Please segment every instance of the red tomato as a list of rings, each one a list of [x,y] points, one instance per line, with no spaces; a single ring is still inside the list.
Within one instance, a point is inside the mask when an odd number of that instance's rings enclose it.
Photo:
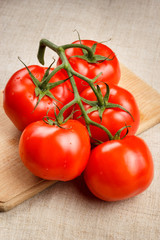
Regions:
[[[84,174],[84,178],[87,185],[91,192],[97,197],[103,200],[108,201],[115,201],[129,198],[135,196],[140,193],[144,191],[150,184],[152,182],[154,169],[152,157],[150,152],[145,142],[141,139],[135,136],[128,136],[121,140],[114,140],[106,142],[93,149],[86,168]]]
[[[21,136],[19,146],[19,151],[21,159],[25,166],[35,175],[41,178],[49,180],[58,180],[67,181],[72,179],[80,175],[86,166],[89,157],[90,151],[90,141],[88,133],[85,127],[79,122],[75,120],[69,120],[64,124],[61,125],[61,128],[55,125],[50,125],[41,120],[36,122],[32,123],[26,127]],[[83,143],[85,138],[85,144]]]
[[[105,56],[103,57],[108,57],[113,60],[107,60],[97,63],[89,63],[85,60],[76,57],[72,57],[72,56],[79,55],[83,55],[82,49],[80,48],[70,48],[65,51],[65,52],[70,64],[74,70],[82,75],[92,79],[102,72],[102,73],[98,78],[96,81],[111,82],[117,85],[120,79],[120,68],[118,60],[114,53],[110,48],[103,44],[99,43],[98,43],[96,49],[95,54]],[[82,92],[88,85],[86,82],[79,78],[74,76],[79,92]],[[81,43],[89,47],[93,47],[93,44],[97,43],[96,41],[88,40],[81,40]],[[61,62],[60,58],[57,63],[59,66]],[[72,44],[79,43],[80,43],[79,41],[76,41]]]
[[[110,93],[108,101],[110,103],[118,104],[120,105],[130,112],[134,119],[134,122],[132,118],[128,113],[123,110],[119,108],[111,108],[105,109],[102,116],[102,121],[99,116],[99,112],[97,110],[90,113],[87,115],[91,118],[90,119],[106,127],[111,133],[114,136],[118,130],[125,126],[126,125],[124,124],[132,126],[128,128],[129,133],[127,135],[131,135],[135,134],[139,126],[140,119],[140,115],[138,107],[136,102],[135,99],[131,93],[127,91],[127,90],[115,85],[111,84],[110,85]],[[99,140],[104,141],[108,140],[108,135],[101,129],[92,125],[90,126],[92,137]],[[88,100],[94,101],[98,100],[97,99],[94,93],[90,87],[86,89],[81,93],[81,97],[82,97]],[[78,118],[81,114],[81,112],[78,105],[77,104],[75,108],[74,119],[78,119],[81,123],[85,124],[84,118]],[[105,95],[106,91],[106,86],[104,83],[100,83],[98,84],[101,90],[103,96]],[[84,107],[86,111],[91,108],[91,106],[85,103],[83,103]],[[124,129],[121,133],[121,139],[126,133],[126,129]]]
[[[48,97],[49,96],[44,96],[39,103],[35,110],[34,109],[38,100],[35,94],[35,85],[32,80],[26,68],[23,68],[16,72],[9,80],[5,88],[4,93],[4,97],[3,104],[5,112],[17,128],[21,131],[29,124],[35,121],[40,120],[47,114],[47,110],[51,109],[49,112],[49,116],[54,116],[55,103],[61,109],[66,103],[70,102],[73,98],[73,93],[68,89],[71,88],[69,80],[56,87],[50,90],[54,97],[60,101],[61,103]],[[34,65],[28,67],[34,76],[40,81],[41,81],[47,68],[42,67]],[[51,78],[50,83],[53,83],[62,80],[66,79],[66,76],[60,71]]]

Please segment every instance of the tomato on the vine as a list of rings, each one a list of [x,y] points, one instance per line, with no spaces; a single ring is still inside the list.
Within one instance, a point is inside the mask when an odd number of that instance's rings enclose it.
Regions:
[[[8,82],[4,90],[4,98],[3,103],[4,109],[7,115],[18,129],[21,131],[29,124],[34,121],[41,120],[46,114],[50,108],[48,115],[54,117],[55,107],[58,113],[58,108],[61,109],[66,103],[70,102],[73,98],[73,94],[71,91],[71,86],[69,80],[51,89],[50,92],[56,99],[53,99],[46,95],[42,98],[36,108],[35,107],[37,103],[39,98],[35,95],[35,89],[36,87],[29,74],[26,68],[23,68],[14,73]],[[47,68],[34,65],[27,67],[32,73],[37,80],[37,81],[41,82],[45,73],[47,70]],[[50,79],[49,83],[56,83],[57,81],[66,79],[66,77],[60,70]],[[53,71],[52,67],[49,72]],[[66,116],[70,113],[66,112]],[[46,91],[44,88],[44,93]]]
[[[56,180],[67,181],[72,179],[80,175],[86,166],[90,153],[90,141],[88,133],[86,128],[79,122],[75,120],[69,120],[65,123],[63,123],[60,127],[56,125],[50,125],[42,120],[32,123],[26,127],[21,136],[19,146],[19,151],[21,159],[25,166],[35,175],[41,178],[49,180]]]
[[[77,57],[77,55],[82,56],[83,52],[81,48],[69,48],[65,50],[65,53],[68,60],[71,66],[75,71],[84,76],[91,79],[95,78],[98,74],[102,73],[95,82],[99,81],[110,82],[115,84],[119,84],[118,83],[120,79],[120,67],[119,62],[115,54],[110,48],[103,44],[92,40],[81,40],[81,44],[85,45],[91,48],[94,44],[97,44],[95,52],[96,55],[100,55],[105,57],[109,59],[107,60],[100,61],[96,63],[90,63],[83,59]],[[86,82],[79,78],[75,76],[74,76],[77,87],[80,93],[81,92],[89,85]],[[61,64],[61,60],[59,57],[57,64],[59,65]],[[76,41],[72,43],[75,44],[80,43],[80,41]]]
[[[107,108],[107,107],[103,109],[102,119],[100,118],[98,110],[93,111],[88,113],[88,115],[91,120],[100,124],[107,128],[111,133],[114,136],[117,132],[120,129],[126,125],[132,126],[128,128],[128,135],[131,135],[135,134],[139,126],[140,119],[140,115],[139,111],[138,106],[133,95],[128,91],[126,89],[122,88],[119,86],[111,84],[109,84],[110,88],[110,92],[108,101],[106,105],[111,103],[120,105],[121,106],[127,110],[129,112],[125,112],[124,110],[117,107],[111,107]],[[108,135],[101,129],[95,126],[91,125],[90,126],[91,134],[93,138],[104,142],[104,141],[108,140]],[[94,94],[93,90],[89,87],[81,93],[81,97],[88,100],[93,101],[97,101],[96,95]],[[85,125],[85,122],[79,107],[77,104],[75,108],[74,119],[78,119],[79,121]],[[106,86],[104,83],[101,83],[97,84],[100,88],[103,96],[104,97],[106,93]],[[83,104],[86,111],[88,111],[93,107],[88,104],[84,102]],[[126,133],[126,129],[124,129],[121,133],[121,139]]]
[[[84,178],[87,185],[91,192],[97,197],[103,200],[108,201],[114,201],[126,199],[137,195],[142,192],[151,184],[153,177],[154,173],[154,169],[152,157],[150,151],[148,147],[144,141],[138,137],[134,136],[127,136],[122,140],[116,140],[108,141],[94,148],[91,153],[87,166],[84,173]]]

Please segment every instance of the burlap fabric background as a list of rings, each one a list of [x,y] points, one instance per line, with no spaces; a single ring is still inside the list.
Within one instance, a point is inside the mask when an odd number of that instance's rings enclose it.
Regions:
[[[25,0],[0,0],[0,87],[2,90],[11,74],[22,67],[16,56],[20,56],[26,64],[38,64],[36,56],[40,38],[47,38],[57,44],[64,44],[74,41],[78,37],[72,30],[77,29],[80,33],[82,38],[94,39],[98,41],[107,40],[113,38],[107,44],[115,51],[119,60],[151,86],[160,92],[160,0],[95,0],[91,1],[87,0]],[[0,213],[0,240],[93,240],[160,240],[160,125],[158,125],[140,135],[148,144],[153,155],[155,166],[155,176],[152,184],[147,191],[140,195],[129,200],[115,203],[107,203],[94,198],[88,191],[82,179],[77,179],[74,181],[66,183],[58,183],[41,193],[10,211],[5,213]],[[48,50],[46,53],[46,66],[51,63],[54,53]]]

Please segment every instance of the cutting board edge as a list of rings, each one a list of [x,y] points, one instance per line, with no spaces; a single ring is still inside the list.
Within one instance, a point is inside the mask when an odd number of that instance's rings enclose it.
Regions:
[[[136,135],[138,135],[146,131],[160,123],[160,115],[159,113],[158,117],[158,119],[156,115],[154,118],[151,119],[153,120],[146,123],[142,123],[144,124],[142,125],[141,126],[137,131]],[[153,121],[154,119],[154,123]]]
[[[59,181],[51,181],[43,180],[43,181],[27,190],[15,196],[9,200],[5,202],[0,201],[0,212],[6,212],[10,210],[16,206],[32,197],[46,189],[54,184]]]

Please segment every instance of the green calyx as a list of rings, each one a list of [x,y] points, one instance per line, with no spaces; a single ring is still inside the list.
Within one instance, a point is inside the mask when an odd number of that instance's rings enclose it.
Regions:
[[[128,127],[126,124],[125,126],[118,130],[114,136],[111,137],[113,138],[109,139],[114,141],[115,140],[122,140],[127,136],[129,131],[128,130],[129,127],[132,127],[128,125]],[[96,146],[104,143],[104,142],[94,138],[91,139],[95,142],[94,143],[93,145],[97,145]],[[126,132],[124,136],[122,137],[120,136],[122,131],[125,130],[126,128]]]
[[[86,46],[82,44],[81,41],[80,35],[78,31],[76,30],[75,29],[76,33],[77,31],[78,37],[80,44],[75,44],[73,45],[77,45],[82,49],[83,55],[77,55],[70,57],[72,58],[74,57],[82,59],[88,62],[89,63],[100,63],[106,60],[108,61],[113,60],[115,56],[111,57],[111,55],[110,55],[107,57],[100,55],[96,55],[95,53],[98,42],[93,44],[91,48],[87,47],[91,50],[85,49],[84,46]]]
[[[47,115],[43,117],[43,121],[48,124],[51,125],[56,125],[60,128],[64,128],[62,126],[62,124],[65,124],[71,117],[73,113],[72,111],[71,113],[68,117],[64,119],[62,114],[61,117],[56,113],[56,110],[57,108],[60,113],[60,108],[56,105],[55,105],[56,107],[54,109],[54,116],[55,116],[54,118],[50,116],[48,116],[49,110],[47,111]]]
[[[58,102],[60,102],[59,100],[55,98],[53,94],[52,94],[50,90],[55,87],[63,83],[67,80],[69,79],[69,78],[52,83],[49,83],[50,80],[55,74],[57,72],[61,69],[59,68],[54,69],[51,73],[49,73],[52,66],[55,61],[55,59],[52,63],[48,68],[45,73],[41,81],[41,82],[37,79],[35,77],[23,61],[19,58],[18,59],[20,60],[27,70],[35,86],[35,94],[37,98],[38,96],[38,100],[34,108],[34,110],[35,110],[41,100],[44,96],[47,96],[54,100]]]
[[[113,140],[121,140],[125,138],[127,136],[128,132],[128,128],[132,126],[128,125],[128,127],[126,124],[125,126],[118,130],[115,135],[114,134]],[[126,133],[125,134],[122,138],[120,137],[121,133],[124,129],[126,129]]]
[[[96,89],[97,101],[92,101],[82,98],[81,98],[83,102],[84,102],[92,107],[85,112],[88,114],[95,111],[98,111],[100,119],[102,120],[102,118],[103,114],[106,109],[117,108],[118,108],[124,111],[130,115],[134,122],[134,119],[130,112],[127,110],[122,106],[121,105],[108,102],[110,93],[110,89],[108,84],[106,83],[104,83],[106,87],[106,92],[104,96],[103,98],[103,96],[100,88],[99,85],[96,85]]]
[[[106,60],[108,61],[113,60],[115,56],[114,55],[111,59],[111,55],[110,55],[107,57],[100,55],[96,55],[95,53],[96,47],[98,43],[95,43],[95,45],[94,43],[90,49],[92,50],[92,55],[88,53],[89,52],[82,48],[85,45],[79,44],[80,49],[81,47],[82,49],[83,55],[75,55],[69,58],[79,58],[84,60],[88,62],[89,63],[100,63]]]

